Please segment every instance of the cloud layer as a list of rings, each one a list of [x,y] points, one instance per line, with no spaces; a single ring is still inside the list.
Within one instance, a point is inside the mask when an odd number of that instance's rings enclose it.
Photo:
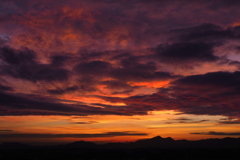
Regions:
[[[109,132],[105,133],[87,134],[2,134],[1,133],[0,138],[90,138],[103,137],[107,137],[124,136],[140,136],[146,135],[148,134],[144,133],[126,132],[128,131],[124,132]]]
[[[202,3],[195,1],[140,1],[136,0],[128,1],[77,1],[73,0],[55,3],[55,1],[32,1],[24,0],[20,1],[2,1],[0,16],[3,24],[0,29],[0,99],[1,110],[0,115],[130,115],[146,115],[149,111],[168,110],[173,110],[188,114],[203,115],[221,115],[239,119],[240,59],[240,32],[239,19],[235,15],[239,15],[239,3],[235,1],[206,1]],[[90,96],[94,101],[87,100]]]

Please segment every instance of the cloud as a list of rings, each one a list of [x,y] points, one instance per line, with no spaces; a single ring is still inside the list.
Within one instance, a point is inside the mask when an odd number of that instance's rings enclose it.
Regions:
[[[189,121],[193,120],[188,118],[182,117],[175,119],[170,119],[172,120],[176,120],[179,121],[177,120],[182,121]]]
[[[226,48],[227,41],[231,40],[234,50],[237,51],[240,29],[236,23],[239,17],[231,15],[240,15],[238,2],[210,1],[199,2],[195,1],[188,2],[168,1],[127,1],[80,1],[70,0],[57,3],[48,0],[38,1],[21,0],[4,1],[0,7],[1,13],[0,18],[4,24],[0,29],[0,34],[4,33],[0,40],[0,76],[10,83],[5,85],[1,82],[0,89],[2,97],[0,102],[2,115],[32,115],[36,114],[43,115],[97,115],[108,114],[125,115],[146,114],[150,111],[170,109],[190,114],[222,115],[239,117],[239,72],[227,72],[235,70],[234,66],[239,67],[239,62],[231,60],[226,56],[231,52]],[[82,105],[70,104],[56,98],[46,98],[47,96],[59,97],[65,94],[71,94],[76,92],[82,95],[86,94],[112,102],[121,102],[127,105],[120,107],[102,104],[95,108],[82,102]],[[153,95],[141,95],[138,90],[150,90],[148,86],[140,85],[133,82],[159,82],[161,81],[172,81],[169,85],[159,89]],[[107,97],[110,93],[115,96],[119,94],[132,95],[126,98]],[[222,72],[216,72],[206,73],[212,68]],[[187,66],[189,70],[181,70],[182,66]],[[193,69],[201,70],[201,75]],[[77,94],[68,97],[78,98]],[[206,66],[203,70],[199,67]],[[26,85],[26,91],[22,89]],[[219,49],[222,54],[218,53]]]
[[[187,28],[177,29],[171,31],[175,33],[179,36],[175,37],[175,40],[181,41],[194,42],[206,42],[210,43],[217,42],[222,42],[226,40],[234,39],[238,39],[240,35],[239,36],[238,30],[239,30],[237,26],[235,27],[230,27],[226,28],[226,29],[220,26],[213,24],[209,23],[205,23],[200,25]]]
[[[10,40],[10,38],[6,36],[0,36],[0,46],[2,46],[9,42]]]
[[[88,92],[92,92],[98,90],[96,85],[104,85],[106,89],[111,90],[112,94],[120,93],[131,92],[140,87],[129,84],[129,82],[141,82],[162,81],[179,78],[179,76],[168,72],[162,71],[157,70],[157,67],[155,63],[150,61],[145,61],[145,57],[137,56],[126,54],[123,56],[119,56],[118,60],[110,61],[112,55],[109,59],[98,61],[86,61],[84,60],[76,65],[73,69],[75,73],[75,75],[79,77],[78,83],[80,87],[79,88]]]
[[[239,119],[235,119],[230,117],[226,118],[223,118],[218,121],[219,124],[240,124],[240,120]]]
[[[127,90],[120,92],[117,91],[112,93],[113,95],[122,94],[129,94],[135,90],[129,89],[131,90]]]
[[[240,76],[239,72],[213,72],[200,75],[196,75],[183,77],[172,82],[168,88],[159,88],[158,92],[151,95],[133,96],[125,98],[109,97],[101,97],[104,99],[113,102],[119,102],[124,103],[134,111],[141,110],[142,113],[150,111],[163,110],[174,110],[185,114],[206,115],[217,115],[232,116],[236,118],[240,118],[239,97],[239,84]]]
[[[0,130],[0,132],[12,132],[14,130]]]
[[[23,95],[6,93],[2,92],[1,94],[0,92],[0,106],[2,106],[0,110],[0,115],[54,115],[77,115],[81,116],[92,115],[131,115],[131,113],[129,113],[125,110],[120,107],[115,106],[105,105],[104,108],[99,108],[90,106],[83,103],[84,104],[79,104],[79,102],[75,102],[75,104],[68,104],[60,102],[58,102],[59,100],[58,99],[54,99],[32,95]]]
[[[189,134],[196,134],[209,135],[213,135],[228,136],[239,136],[240,134],[240,132],[229,132],[231,133],[225,132],[220,132],[208,131],[210,132],[206,132],[192,133]]]
[[[234,121],[220,121],[217,123],[222,124],[240,124],[240,121],[238,120]]]
[[[201,120],[196,120],[183,117],[179,117],[181,118],[172,119],[168,119],[171,120],[168,122],[166,122],[166,124],[181,123],[200,123],[205,122],[210,120],[203,120],[205,119]],[[174,121],[170,121],[172,120],[174,120]]]
[[[0,91],[12,91],[14,89],[12,87],[3,85],[0,84]]]
[[[170,36],[167,43],[162,43],[152,50],[155,52],[155,57],[160,60],[161,63],[166,63],[169,67],[169,62],[174,66],[182,67],[190,69],[193,69],[204,65],[204,63],[219,66],[219,71],[223,65],[236,66],[236,70],[239,66],[238,61],[234,60],[230,57],[239,52],[237,48],[239,45],[237,41],[240,38],[239,25],[233,26],[224,27],[210,23],[204,23],[199,25],[177,29],[169,31]],[[237,58],[237,55],[233,56]]]
[[[63,89],[59,89],[61,88],[48,90],[47,89],[48,93],[59,95],[73,92],[78,90],[78,86],[72,86],[70,87],[65,88]]]
[[[189,123],[187,124],[192,123],[202,123],[210,120],[206,120],[192,121],[187,121],[181,120],[183,121],[179,121],[176,123]],[[166,124],[170,124],[175,123],[177,122],[166,122]]]
[[[76,72],[82,75],[87,75],[102,76],[108,72],[111,68],[111,64],[107,62],[103,61],[92,61],[90,62],[84,62],[77,65],[74,69]]]
[[[93,124],[98,123],[100,122],[94,121],[86,121],[88,122],[85,121],[83,122],[74,122],[74,124]]]
[[[24,48],[21,50],[16,50],[7,46],[3,46],[5,47],[1,47],[0,52],[1,54],[1,58],[7,63],[11,65],[17,65],[27,63],[27,64],[31,64],[35,63],[36,53],[34,51],[27,49],[29,48]]]
[[[113,78],[118,79],[122,81],[134,81],[138,82],[147,81],[160,80],[158,81],[172,79],[177,77],[179,76],[173,75],[170,73],[161,71],[157,71],[157,67],[155,63],[153,61],[147,62],[142,62],[142,58],[147,58],[147,55],[146,57],[130,56],[129,57],[123,58],[120,62],[120,66],[111,70],[110,76]]]
[[[1,99],[0,105],[4,107],[1,108],[1,110],[6,112],[6,113],[2,112],[3,115],[7,113],[7,109],[8,110],[10,110],[9,112],[13,111],[20,112],[19,114],[21,115],[21,112],[28,111],[32,111],[34,114],[34,111],[45,111],[51,113],[51,111],[62,112],[62,114],[69,112],[76,111],[77,111],[76,107],[75,109],[67,105],[55,103],[53,102],[49,102],[46,100],[39,100],[31,98],[31,96],[27,97],[12,94],[4,93],[0,93],[1,97],[0,99]]]
[[[170,63],[168,62],[179,63],[184,63],[192,61],[199,62],[203,61],[204,62],[210,62],[218,60],[218,57],[214,55],[213,50],[213,46],[214,48],[215,44],[207,43],[203,43],[197,42],[199,43],[187,42],[189,43],[185,42],[183,43],[179,43],[167,44],[159,45],[156,50],[156,54],[160,61]]]
[[[220,87],[237,87],[239,86],[239,82],[240,72],[237,71],[232,73],[230,72],[214,72],[208,73],[201,75],[195,75],[184,77],[173,82],[173,84],[177,84],[178,83],[182,84],[197,85],[212,85]]]
[[[135,132],[126,131],[124,132],[108,132],[104,133],[88,134],[23,134],[25,133],[19,134],[0,134],[0,138],[88,138],[103,137],[107,137],[124,136],[143,136],[148,135],[147,133],[143,133]]]
[[[220,115],[231,116],[231,115],[239,119],[240,115],[240,109],[238,105],[239,101],[239,79],[240,75],[237,71],[235,72],[217,72],[207,73],[202,75],[198,75],[188,76],[177,80],[171,83],[173,84],[172,89],[175,93],[171,94],[175,99],[181,103],[179,106],[179,110],[185,113],[196,114]]]
[[[55,4],[54,1],[24,1],[20,2],[13,0],[10,2],[5,2],[1,5],[2,15],[1,17],[7,25],[4,25],[8,31],[15,31],[15,28],[10,28],[11,25],[16,25],[19,32],[15,33],[14,39],[23,46],[31,46],[35,48],[46,48],[50,50],[67,51],[73,50],[75,52],[82,48],[89,48],[97,50],[103,50],[142,47],[152,47],[168,37],[165,33],[169,30],[173,29],[179,26],[189,27],[203,23],[210,22],[225,26],[230,25],[239,19],[231,15],[238,15],[239,11],[235,7],[238,5],[230,5],[226,8],[226,4],[222,2],[210,1],[205,1],[205,3],[194,1],[189,2],[185,1],[180,3],[177,1],[163,2],[165,1],[149,1],[147,4],[146,1],[124,1],[122,2],[114,1],[110,3],[107,1],[83,1],[79,2],[72,0]],[[28,38],[18,39],[16,35],[25,34]],[[219,10],[223,5],[225,10]]]
[[[131,90],[131,91],[135,88],[139,88],[137,87],[133,87],[125,82],[123,81],[118,80],[120,81],[113,80],[111,82],[110,80],[108,81],[103,81],[102,83],[104,86],[105,84],[107,88],[117,90],[122,89]]]
[[[36,53],[33,51],[26,48],[22,49],[23,50],[18,50],[8,47],[5,46],[0,49],[0,55],[1,59],[6,63],[1,65],[1,70],[0,74],[4,76],[9,76],[17,79],[21,79],[30,81],[34,82],[39,81],[64,81],[68,79],[69,75],[69,71],[63,68],[59,67],[55,67],[49,64],[42,64],[36,61]]]
[[[64,66],[64,62],[65,62],[71,58],[67,56],[54,55],[52,56],[51,57],[51,65],[56,66],[60,66],[58,67]]]

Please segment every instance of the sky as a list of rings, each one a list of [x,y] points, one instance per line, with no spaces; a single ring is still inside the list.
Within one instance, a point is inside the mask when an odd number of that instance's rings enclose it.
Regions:
[[[110,142],[126,142],[158,136],[192,140],[212,138],[235,137],[240,137],[240,17],[240,1],[234,0],[132,0],[33,0],[0,0],[0,142],[14,141],[28,143],[65,143],[82,140],[101,143]]]

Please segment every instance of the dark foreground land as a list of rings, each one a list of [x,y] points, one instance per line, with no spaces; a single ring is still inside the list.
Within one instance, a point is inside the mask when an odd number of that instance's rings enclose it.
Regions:
[[[6,143],[0,144],[0,160],[69,160],[240,160],[240,138],[209,139],[205,140],[194,141],[180,140],[176,141],[170,138],[163,138],[159,136],[151,139],[141,140],[135,142],[125,143],[111,143],[99,145],[91,142],[80,141],[67,144],[63,145],[47,146],[43,146],[39,147],[18,143]]]
[[[240,154],[240,149],[136,149],[130,150],[126,149],[120,150],[122,149],[103,149],[97,150],[89,149],[91,150],[81,149],[82,150],[74,149],[27,149],[23,150],[0,150],[0,159],[3,160],[22,160],[20,159],[27,160],[239,160]]]

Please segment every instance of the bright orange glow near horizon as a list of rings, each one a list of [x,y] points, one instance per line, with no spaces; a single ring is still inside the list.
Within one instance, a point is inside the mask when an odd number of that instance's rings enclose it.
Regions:
[[[72,116],[24,116],[5,116],[0,118],[1,126],[7,129],[15,128],[15,130],[10,132],[10,134],[20,133],[25,134],[65,134],[70,136],[62,139],[56,138],[52,139],[48,138],[41,138],[41,142],[56,142],[60,141],[66,143],[79,140],[91,141],[99,143],[116,142],[128,142],[135,141],[139,139],[143,139],[150,138],[161,135],[163,138],[171,137],[176,140],[184,139],[195,140],[210,138],[213,136],[207,135],[190,135],[187,133],[197,131],[200,129],[203,131],[213,130],[221,132],[222,130],[222,126],[212,124],[226,117],[220,116],[199,116],[180,114],[177,112],[169,110],[170,111],[154,111],[145,116],[141,115],[137,116],[118,116],[114,115],[98,116],[80,116],[76,117]],[[72,134],[96,134],[116,132],[123,131],[123,130],[132,133],[137,133],[143,131],[149,135],[129,136],[124,136],[88,137],[87,138],[81,137],[77,138],[71,137]],[[225,126],[229,131],[234,132],[238,131],[233,124],[233,126]],[[30,143],[37,142],[35,138],[27,137],[29,138],[23,138]],[[8,138],[4,141],[20,140],[19,138]],[[18,122],[22,122],[20,127]]]

